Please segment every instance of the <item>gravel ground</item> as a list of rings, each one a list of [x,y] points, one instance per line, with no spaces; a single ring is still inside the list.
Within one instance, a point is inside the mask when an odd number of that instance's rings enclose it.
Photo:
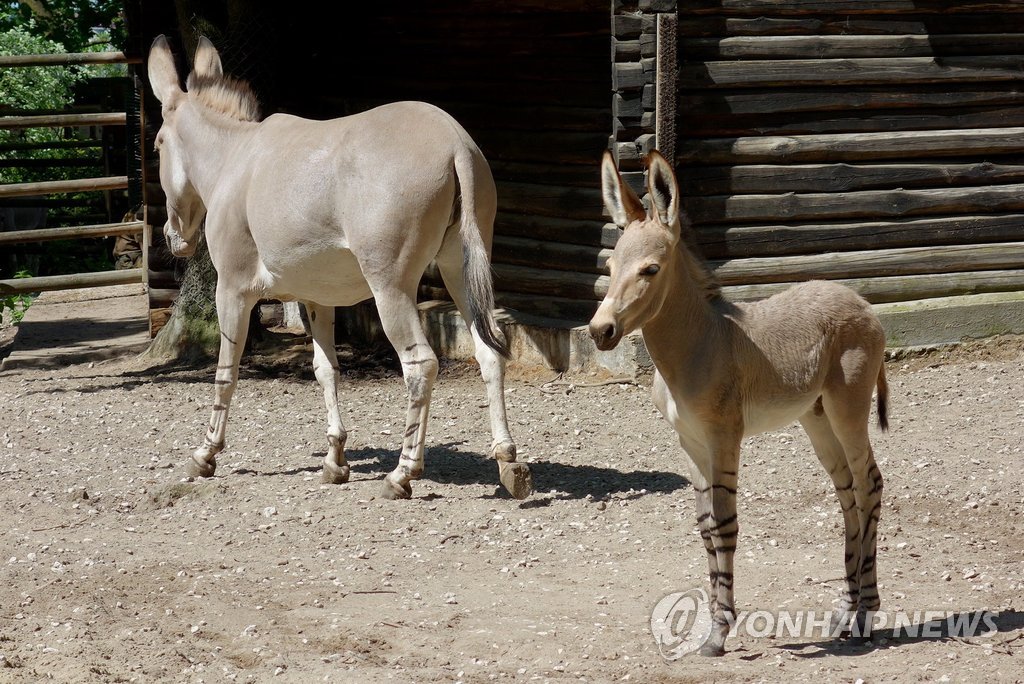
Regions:
[[[189,482],[182,477],[189,451],[202,438],[212,392],[213,367],[171,368],[126,361],[0,373],[0,549],[0,682],[242,681],[637,681],[1024,681],[1024,400],[1021,338],[1003,338],[889,362],[891,433],[871,432],[886,486],[880,532],[879,576],[884,609],[975,615],[992,610],[997,634],[973,638],[907,636],[885,630],[870,641],[814,636],[733,636],[721,660],[691,655],[667,662],[651,634],[650,612],[664,595],[706,586],[706,557],[695,529],[693,497],[676,439],[650,403],[650,380],[546,393],[539,388],[551,374],[512,370],[506,391],[521,458],[530,462],[538,492],[522,503],[499,488],[496,464],[484,458],[489,442],[481,381],[468,364],[445,364],[434,393],[425,478],[415,483],[411,502],[380,499],[380,479],[395,466],[406,397],[400,376],[387,355],[348,359],[341,395],[354,477],[346,485],[320,485],[318,467],[326,446],[323,403],[302,349],[246,361],[216,478]],[[827,610],[843,576],[841,518],[830,485],[798,425],[745,441],[739,494],[740,536],[736,571],[737,607],[744,610]]]

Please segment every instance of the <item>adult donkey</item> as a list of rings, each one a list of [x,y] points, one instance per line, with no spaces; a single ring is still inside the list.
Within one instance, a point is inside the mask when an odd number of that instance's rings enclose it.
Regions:
[[[736,496],[741,438],[780,427],[798,418],[806,431],[819,459],[831,477],[844,515],[846,591],[834,624],[836,630],[856,616],[862,626],[880,603],[876,580],[876,537],[883,483],[869,442],[868,425],[873,391],[877,384],[879,424],[887,429],[883,329],[868,303],[847,287],[821,281],[803,283],[767,299],[750,303],[732,303],[724,299],[711,273],[687,245],[676,177],[670,165],[658,152],[651,153],[648,168],[649,212],[621,177],[607,152],[602,163],[603,201],[622,234],[609,261],[611,278],[607,294],[590,323],[590,332],[600,350],[612,349],[626,333],[639,328],[656,368],[653,390],[655,404],[675,430],[690,461],[699,528],[708,555],[712,610],[711,634],[700,650],[704,655],[723,655],[726,636],[735,617],[733,593],[733,559],[737,541]]]
[[[312,121],[278,113],[260,121],[258,103],[247,84],[224,75],[218,53],[208,39],[201,38],[184,91],[167,42],[162,35],[152,44],[147,67],[153,91],[162,104],[163,123],[155,140],[160,156],[160,180],[167,198],[166,239],[176,257],[192,255],[205,217],[207,244],[218,275],[216,302],[221,335],[212,417],[203,445],[194,451],[189,467],[192,475],[209,476],[215,472],[215,455],[224,448],[226,423],[251,309],[259,299],[302,300],[308,308],[314,344],[314,372],[324,392],[328,418],[328,448],[321,480],[330,483],[346,482],[350,471],[344,455],[346,436],[337,401],[339,373],[334,343],[334,309],[374,297],[384,330],[399,356],[410,398],[399,466],[383,480],[386,498],[409,498],[412,480],[422,476],[428,408],[439,365],[420,323],[416,302],[417,285],[430,261],[435,261],[450,294],[469,325],[488,394],[493,454],[498,460],[501,481],[517,499],[528,495],[532,486],[527,465],[515,463],[516,450],[508,429],[503,395],[505,340],[494,319],[489,257],[496,206],[495,186],[486,159],[464,129],[446,113],[425,103],[401,102],[331,121]]]

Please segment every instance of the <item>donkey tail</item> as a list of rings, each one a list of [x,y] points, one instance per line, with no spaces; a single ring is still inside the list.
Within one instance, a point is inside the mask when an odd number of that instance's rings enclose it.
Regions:
[[[510,352],[505,336],[499,327],[494,316],[494,295],[489,253],[484,241],[476,191],[479,185],[486,183],[494,184],[486,161],[470,140],[469,147],[456,154],[454,161],[460,210],[461,236],[463,256],[463,272],[470,317],[482,342],[505,358],[510,358]],[[493,225],[493,217],[484,219]]]
[[[880,364],[876,385],[877,387],[877,404],[878,422],[879,426],[882,431],[887,431],[889,426],[888,421],[888,384],[886,378],[884,362]]]

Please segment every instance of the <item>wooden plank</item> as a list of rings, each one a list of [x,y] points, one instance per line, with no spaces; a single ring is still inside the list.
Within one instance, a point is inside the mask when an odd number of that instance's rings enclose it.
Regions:
[[[761,135],[792,135],[867,132],[1015,127],[1024,126],[1024,108],[1017,106],[962,109],[912,109],[892,111],[869,111],[858,109],[833,114],[829,113],[766,115],[720,115],[710,116],[696,113],[693,109],[686,110],[678,125],[694,137],[711,137]]]
[[[607,273],[607,259],[611,256],[612,250],[598,246],[568,244],[542,240],[498,235],[495,239],[492,256],[492,263],[527,266],[585,273]]]
[[[144,224],[140,221],[130,222],[53,228],[17,231],[0,232],[0,245],[73,239],[82,238],[94,238],[137,233],[142,232]]]
[[[707,258],[714,259],[777,256],[872,249],[1007,242],[1018,240],[1022,235],[1024,213],[992,216],[959,216],[889,221],[869,221],[850,223],[781,224],[735,226],[731,225],[699,226],[696,233],[700,249]]]
[[[498,209],[503,212],[528,214],[540,216],[600,220],[602,215],[603,203],[600,190],[593,188],[571,187],[562,187],[539,184],[500,182],[498,190]]]
[[[978,245],[964,245],[933,247],[915,247],[886,250],[868,250],[798,256],[751,258],[708,262],[723,285],[782,282],[818,279],[856,278],[1014,269],[1024,264],[1024,242],[1007,242]]]
[[[0,55],[0,68],[66,65],[124,64],[137,64],[142,62],[141,58],[135,57],[129,58],[121,51],[113,51],[109,52],[64,53],[50,54],[22,55]]]
[[[677,163],[721,164],[726,163],[791,163],[885,159],[946,156],[962,156],[1024,153],[1024,128],[1014,127],[1002,129],[973,129],[969,130],[892,132],[822,135],[721,138],[701,140],[681,140]]]
[[[85,192],[124,189],[128,188],[128,180],[126,176],[113,176],[115,177],[92,178],[58,181],[49,181],[26,183],[0,184],[0,198],[21,197],[72,192]]]
[[[564,186],[576,186],[590,188],[598,187],[600,180],[599,160],[591,164],[568,164],[493,159],[488,161],[494,177],[498,181],[530,182]]]
[[[1024,4],[1021,0],[948,2],[944,0],[688,0],[680,5],[679,14],[727,16],[747,16],[825,14],[855,15],[860,14],[953,14],[987,12],[999,13],[1024,12]]]
[[[15,129],[51,127],[125,125],[127,115],[123,112],[108,112],[105,113],[26,116],[0,116],[0,129],[10,130]]]
[[[989,34],[921,35],[818,35],[794,36],[742,36],[684,39],[680,57],[689,62],[701,62],[706,60],[755,59],[862,58],[991,55],[1017,54],[1023,50],[1021,34],[1013,33]]]
[[[1024,106],[1024,89],[1018,84],[1008,82],[991,86],[978,85],[953,89],[930,86],[911,86],[896,88],[863,87],[786,89],[719,91],[686,91],[681,94],[680,111],[707,118],[715,116],[770,115],[780,116],[797,113],[838,111],[848,115],[850,110],[923,109],[1014,106]]]
[[[1018,81],[1024,80],[1024,55],[989,55],[985,56],[921,57],[779,60],[716,61],[681,65],[679,72],[680,88],[712,88],[781,87],[835,85],[909,84]]]
[[[83,288],[136,283],[141,283],[143,278],[143,269],[126,269],[122,270],[89,273],[0,280],[0,295],[21,294],[46,291]]]
[[[515,214],[499,211],[496,218],[495,227],[496,235],[531,238],[571,244],[614,246],[620,231],[615,225],[602,220],[588,220],[555,218],[524,214]]]
[[[994,22],[992,15],[983,13],[951,15],[935,13],[922,13],[917,15],[896,16],[843,14],[806,17],[796,16],[785,17],[764,15],[752,17],[679,16],[680,35],[686,37],[711,37],[789,35],[940,35],[986,33],[998,34],[1024,32],[1024,13],[1005,13]]]
[[[502,264],[493,264],[495,288],[497,292],[552,296],[573,299],[600,299],[607,293],[609,280],[608,276],[514,265]]]
[[[1001,270],[868,278],[836,279],[837,282],[852,288],[872,303],[895,302],[937,297],[999,292],[1011,292],[1024,290],[1024,269]],[[723,287],[723,294],[732,301],[747,301],[761,299],[785,290],[794,283],[765,284]]]
[[[824,192],[846,192],[879,189],[968,186],[1024,182],[1024,157],[1002,159],[1000,163],[982,162],[847,164],[768,165],[764,164],[732,166],[688,167],[679,170],[678,177],[681,189],[688,196]]]
[[[1024,211],[1024,184],[1009,185],[906,190],[902,189],[873,190],[843,193],[792,193],[769,195],[740,195],[685,198],[684,205],[686,212],[696,223],[716,223],[731,222],[837,220],[865,217],[906,217],[918,215],[941,215]]]
[[[591,319],[597,308],[599,302],[595,299],[576,299],[538,295],[522,295],[498,292],[495,297],[497,305],[504,308],[567,321],[576,321],[582,326]]]

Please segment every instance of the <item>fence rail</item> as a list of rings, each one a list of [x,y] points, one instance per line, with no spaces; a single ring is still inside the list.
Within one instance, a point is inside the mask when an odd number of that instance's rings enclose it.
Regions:
[[[72,192],[86,192],[125,189],[129,186],[127,176],[110,176],[112,177],[89,178],[69,180],[22,183],[0,184],[0,199]]]
[[[0,295],[24,294],[47,291],[139,283],[143,283],[143,275],[146,269],[125,269],[121,270],[75,274],[46,276],[0,280]]]
[[[145,227],[142,221],[102,224],[4,232],[0,232],[0,245],[15,244],[30,242],[42,242],[71,239],[105,237],[141,233]]]
[[[122,112],[106,112],[103,113],[65,114],[26,116],[6,116],[0,117],[0,129],[13,129],[55,127],[88,126],[126,125],[126,114]]]
[[[6,55],[0,56],[0,68],[17,67],[52,66],[96,64],[136,64],[142,61],[140,57],[128,57],[122,52],[92,52],[84,53],[46,54],[30,55]]]

